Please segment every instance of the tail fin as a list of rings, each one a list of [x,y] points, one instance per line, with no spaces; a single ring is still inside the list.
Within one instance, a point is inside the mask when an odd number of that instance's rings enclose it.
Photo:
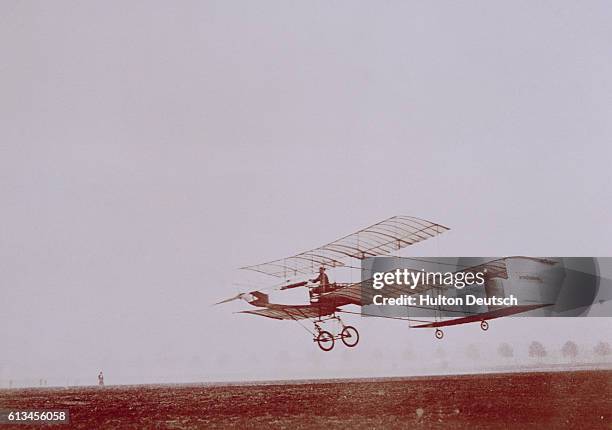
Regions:
[[[252,292],[245,294],[242,298],[250,304],[254,306],[261,307],[265,307],[269,302],[269,296],[266,294],[259,291],[252,291]]]

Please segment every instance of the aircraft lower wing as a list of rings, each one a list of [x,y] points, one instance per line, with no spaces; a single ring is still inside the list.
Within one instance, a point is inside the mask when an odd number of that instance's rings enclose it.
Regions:
[[[324,316],[330,315],[339,310],[339,309],[334,306],[325,306],[313,304],[314,305],[275,305],[271,307],[267,307],[262,309],[242,311],[237,313],[243,313],[257,315],[279,320],[296,320],[318,318]]]
[[[523,305],[507,307],[484,313],[467,316],[444,321],[433,322],[414,326],[414,328],[434,328],[457,325],[504,317],[537,309],[548,306],[552,304],[535,304],[533,305]]]

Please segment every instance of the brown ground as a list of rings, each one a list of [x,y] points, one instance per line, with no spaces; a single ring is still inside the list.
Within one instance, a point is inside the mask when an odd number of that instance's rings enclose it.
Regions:
[[[0,409],[23,408],[69,409],[73,428],[95,429],[100,428],[404,428],[445,428],[477,429],[482,428],[555,429],[612,428],[612,371],[582,371],[578,372],[535,373],[426,377],[418,378],[248,385],[210,386],[197,385],[167,386],[125,386],[92,388],[0,390]],[[17,425],[12,428],[25,429],[29,426]]]

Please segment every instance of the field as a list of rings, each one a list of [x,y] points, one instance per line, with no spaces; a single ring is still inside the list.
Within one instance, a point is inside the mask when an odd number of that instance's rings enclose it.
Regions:
[[[547,428],[612,428],[612,371],[562,372],[520,373],[365,380],[283,382],[254,385],[202,385],[120,386],[100,388],[28,389],[0,390],[0,409],[17,408],[70,409],[71,428],[281,428],[440,428],[473,429],[496,428],[538,429]],[[37,428],[41,426],[14,425],[16,429]],[[51,428],[67,428],[60,425]]]

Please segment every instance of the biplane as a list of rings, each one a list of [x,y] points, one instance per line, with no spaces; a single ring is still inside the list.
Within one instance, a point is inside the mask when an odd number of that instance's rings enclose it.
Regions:
[[[404,248],[435,237],[449,230],[447,226],[410,216],[394,216],[317,248],[288,257],[250,266],[241,267],[240,269],[257,272],[282,280],[274,286],[241,293],[216,303],[216,305],[242,299],[255,308],[238,312],[280,320],[298,321],[313,337],[313,341],[324,351],[331,351],[338,340],[348,347],[355,347],[359,341],[359,332],[355,327],[345,324],[340,314],[364,314],[347,310],[349,306],[363,307],[372,301],[363,291],[374,291],[362,288],[364,281],[344,283],[329,282],[325,270],[343,267],[357,269],[354,262],[372,257],[388,256]],[[488,312],[431,322],[421,320],[414,328],[433,328],[437,339],[444,337],[441,327],[476,322],[486,331],[489,326],[487,320],[511,315],[536,309],[544,305],[534,304],[495,309]],[[281,291],[305,287],[308,291],[309,302],[297,305],[291,304],[271,303],[267,291]],[[497,259],[478,266],[461,269],[468,271],[485,270],[490,278],[507,278],[506,259]],[[336,322],[337,330],[325,329],[328,322]],[[307,319],[313,324],[314,329],[310,330],[303,323]],[[411,320],[405,317],[392,319]],[[318,272],[320,277],[312,279]]]

